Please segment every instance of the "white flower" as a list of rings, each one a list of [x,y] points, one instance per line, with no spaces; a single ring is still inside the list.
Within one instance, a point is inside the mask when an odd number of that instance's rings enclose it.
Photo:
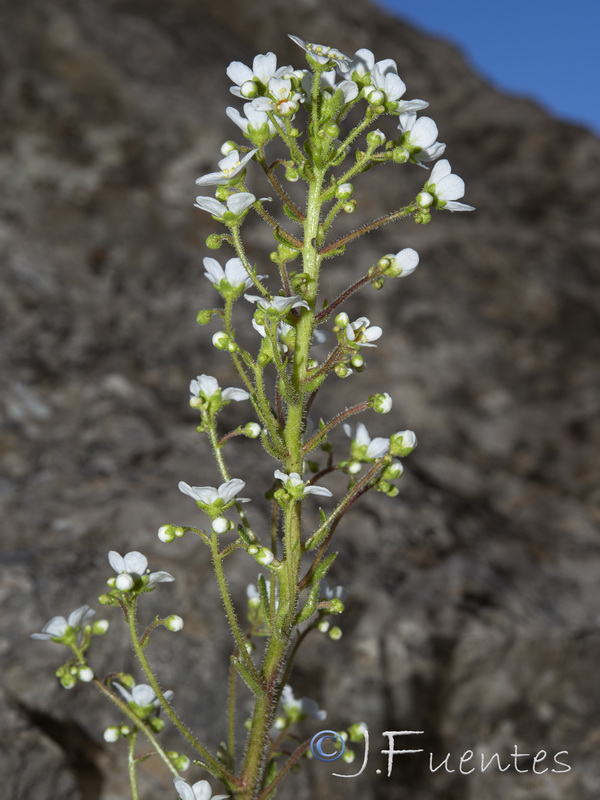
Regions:
[[[215,508],[225,508],[233,502],[235,497],[245,487],[245,482],[238,478],[227,481],[216,488],[208,486],[196,487],[192,487],[183,481],[178,483],[178,487],[181,492],[189,496],[204,506],[215,506]],[[237,498],[236,502],[249,502],[249,498]]]
[[[225,204],[211,197],[201,196],[196,197],[194,205],[199,208],[208,212],[216,218],[222,221],[227,213],[239,218],[256,200],[255,196],[248,192],[239,192],[229,196]],[[261,198],[261,201],[267,200],[271,198]]]
[[[141,708],[146,708],[151,706],[157,710],[160,706],[160,702],[151,686],[144,684],[136,684],[129,690],[115,682],[114,686],[128,703],[132,703]],[[173,695],[172,690],[166,690],[164,694],[165,699],[169,700]]]
[[[204,275],[213,285],[217,289],[223,291],[237,291],[243,288],[247,289],[251,286],[253,282],[242,262],[238,257],[230,258],[226,263],[224,270],[217,260],[211,257],[205,257],[203,260],[205,271]]]
[[[205,780],[199,781],[191,785],[182,778],[177,777],[173,779],[174,784],[180,800],[227,800],[228,795],[212,795],[212,791],[209,783]]]
[[[389,447],[389,439],[381,437],[371,438],[366,427],[363,423],[358,423],[356,427],[356,431],[353,435],[351,426],[344,423],[343,430],[352,440],[352,445],[351,449],[353,457],[357,460],[371,460],[380,458],[387,454]]]
[[[122,591],[128,591],[132,589],[138,579],[145,575],[148,567],[148,558],[138,551],[132,551],[123,556],[115,551],[109,551],[108,558],[110,566],[118,573],[115,583],[116,588]],[[148,574],[147,584],[149,587],[161,582],[170,582],[176,580],[170,573],[163,571]]]
[[[338,50],[329,46],[316,44],[307,42],[294,35],[288,35],[291,40],[307,52],[311,56],[312,60],[320,64],[326,64],[331,61],[339,65],[349,63],[350,59]]]
[[[252,68],[250,68],[240,62],[236,61],[230,63],[226,71],[227,75],[236,86],[230,88],[231,93],[238,97],[242,98],[251,96],[249,93],[251,90],[250,84],[258,82],[265,88],[271,79],[278,73],[277,66],[277,59],[274,53],[270,52],[264,55],[258,55],[254,58]],[[290,70],[292,67],[282,67],[278,72]]]
[[[444,143],[437,142],[438,129],[434,120],[428,117],[417,117],[415,112],[405,112],[400,114],[398,128],[403,134],[401,144],[417,163],[432,161],[441,156],[447,147]]]
[[[424,187],[424,192],[433,196],[435,204],[438,208],[448,210],[452,212],[457,211],[470,211],[475,209],[472,206],[455,201],[464,196],[465,190],[465,185],[463,180],[458,176],[452,173],[450,164],[448,160],[444,159],[436,163],[431,172],[429,179]]]
[[[245,118],[235,107],[227,107],[226,112],[227,116],[247,135],[251,137],[253,133],[256,134],[262,133],[263,126],[267,126],[265,130],[269,136],[275,135],[276,131],[275,127],[269,118],[266,112],[258,109],[251,103],[246,103],[243,107]]]
[[[277,296],[269,299],[259,296],[245,294],[244,298],[252,303],[257,303],[259,307],[266,311],[273,310],[278,315],[283,315],[293,308],[302,307],[309,308],[308,303],[296,295],[290,296]]]
[[[405,248],[395,254],[388,254],[383,257],[382,261],[384,265],[383,274],[388,277],[405,277],[413,273],[416,269],[419,263],[419,254],[413,248]]]
[[[208,401],[220,393],[220,398],[222,402],[237,401],[243,401],[249,399],[250,395],[247,391],[242,389],[231,387],[221,390],[215,377],[202,374],[190,382],[189,390],[191,395],[190,402],[195,401],[200,397]]]
[[[330,588],[327,583],[323,581],[320,588],[320,597],[326,600],[338,599],[343,601],[346,594],[346,589],[342,586],[338,586]]]
[[[355,77],[359,80],[369,76],[375,65],[375,56],[371,51],[365,48],[360,48],[355,54],[354,58],[340,64],[338,68],[341,74],[345,76],[348,75]]]
[[[304,99],[304,95],[296,91],[290,79],[285,77],[276,77],[269,80],[268,91],[268,95],[263,97],[258,97],[253,100],[252,104],[257,110],[265,112],[271,111],[276,114],[282,116],[289,116],[295,114],[298,109],[299,105]]]
[[[345,331],[348,341],[362,346],[375,347],[372,343],[381,337],[382,333],[382,329],[377,326],[370,326],[369,318],[361,317],[347,325]]]
[[[218,163],[220,170],[200,177],[196,180],[196,184],[203,186],[210,185],[225,185],[237,175],[241,172],[245,165],[253,156],[258,151],[254,149],[241,158],[237,150],[233,150],[220,161]]]
[[[285,685],[281,694],[281,703],[287,716],[293,721],[297,721],[308,718],[322,720],[326,718],[327,712],[319,708],[318,704],[313,700],[309,698],[304,698],[296,699],[293,693],[291,686]]]
[[[39,640],[50,640],[55,638],[60,639],[71,629],[75,633],[79,631],[84,625],[96,612],[87,605],[84,605],[71,612],[67,618],[60,616],[55,616],[46,623],[42,629],[42,632],[30,634],[31,638]]]
[[[327,94],[332,95],[339,90],[342,92],[344,103],[348,103],[356,99],[359,93],[359,87],[353,80],[343,80],[336,84],[335,82],[336,74],[334,70],[330,70],[321,74],[321,87]],[[307,92],[310,90],[311,80],[307,75],[304,86]]]
[[[288,474],[276,469],[274,473],[274,477],[281,480],[289,494],[298,499],[310,494],[322,496],[331,497],[332,495],[330,490],[321,486],[306,485],[302,480],[299,474],[295,472]]]

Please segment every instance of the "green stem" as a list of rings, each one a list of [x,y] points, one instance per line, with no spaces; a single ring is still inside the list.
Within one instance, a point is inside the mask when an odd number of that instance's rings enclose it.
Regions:
[[[170,720],[184,737],[200,754],[210,772],[221,779],[232,778],[223,767],[206,749],[179,718],[166,698],[145,655],[144,649],[140,644],[137,632],[135,605],[131,604],[128,608],[127,618],[131,641],[136,656],[148,681],[161,705]]]
[[[321,440],[335,427],[354,415],[360,413],[369,409],[369,405],[364,402],[346,409],[338,414],[333,418],[307,441],[304,446],[304,453],[307,454],[320,444]]]
[[[349,234],[324,247],[319,251],[319,255],[322,257],[333,250],[335,250],[362,236],[375,230],[384,225],[396,220],[407,216],[417,210],[417,203],[412,203],[402,209],[388,214],[362,226]]]
[[[137,726],[129,736],[128,749],[128,771],[131,795],[131,800],[139,800],[137,781],[137,762],[135,756],[135,749],[138,732]]]

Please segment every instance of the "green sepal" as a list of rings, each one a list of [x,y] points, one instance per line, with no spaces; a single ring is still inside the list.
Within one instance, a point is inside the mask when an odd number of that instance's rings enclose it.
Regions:
[[[264,692],[264,688],[260,683],[257,676],[252,675],[241,660],[238,657],[232,656],[231,660],[235,668],[239,675],[254,695],[262,695]]]
[[[256,538],[252,532],[248,530],[246,530],[242,524],[239,524],[237,531],[239,536],[245,544],[251,545],[256,543]]]
[[[284,203],[283,206],[284,213],[285,213],[287,217],[295,222],[300,223],[301,221],[297,215],[294,212],[288,205]]]
[[[259,574],[258,579],[258,586],[264,623],[267,628],[270,628],[270,602],[264,575]]]

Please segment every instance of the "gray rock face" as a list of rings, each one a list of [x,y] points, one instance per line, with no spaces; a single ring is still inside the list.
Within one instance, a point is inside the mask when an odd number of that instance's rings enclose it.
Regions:
[[[220,143],[237,134],[223,112],[230,99],[225,66],[268,50],[301,67],[302,55],[285,33],[396,59],[410,96],[428,99],[453,167],[467,181],[467,201],[478,207],[477,215],[436,214],[430,226],[397,225],[361,240],[342,261],[331,262],[325,288],[332,296],[383,254],[414,245],[422,263],[411,279],[366,292],[348,306],[382,325],[385,335],[362,376],[333,384],[316,413],[326,415],[346,403],[348,394],[388,390],[396,404],[378,430],[413,428],[420,438],[395,501],[369,497],[339,528],[334,580],[350,590],[339,644],[314,635],[299,662],[293,686],[328,709],[328,728],[365,720],[371,732],[371,753],[365,773],[349,782],[330,775],[359,767],[314,764],[282,789],[281,798],[388,800],[584,800],[598,797],[600,615],[598,305],[600,142],[587,131],[555,121],[530,102],[498,94],[473,73],[458,52],[391,19],[361,0],[208,3],[204,0],[89,0],[49,3],[31,0],[2,7],[0,172],[4,189],[0,221],[1,291],[2,541],[2,756],[3,795],[12,800],[116,800],[128,797],[124,747],[102,743],[102,727],[117,721],[116,713],[82,685],[67,696],[51,677],[61,658],[60,647],[27,639],[51,617],[96,599],[108,577],[107,550],[141,549],[155,569],[169,569],[178,579],[148,597],[144,614],[180,613],[187,622],[181,635],[158,633],[148,655],[188,721],[214,746],[225,734],[220,718],[229,643],[206,553],[197,542],[161,545],[154,532],[165,521],[194,524],[196,512],[177,491],[177,480],[214,484],[215,474],[187,404],[187,382],[202,371],[232,385],[230,366],[210,347],[210,330],[195,325],[196,310],[210,302],[201,264],[211,218],[193,208],[194,178],[213,169]],[[405,201],[422,179],[417,169],[371,173],[358,185],[354,226]],[[115,611],[112,630],[96,649],[96,672],[136,669]],[[257,498],[274,465],[257,456],[257,443],[232,444],[233,462]],[[151,759],[145,769],[141,797],[152,800],[173,795],[168,775]],[[423,730],[423,735],[396,739],[396,749],[421,748],[426,753],[397,757],[387,778],[384,731]],[[250,256],[268,270],[269,238],[258,224],[245,226]],[[257,570],[241,558],[231,562],[233,591],[239,602]],[[244,410],[228,408],[223,425],[245,422]],[[481,753],[511,768],[480,770]],[[258,529],[266,509],[252,508]]]

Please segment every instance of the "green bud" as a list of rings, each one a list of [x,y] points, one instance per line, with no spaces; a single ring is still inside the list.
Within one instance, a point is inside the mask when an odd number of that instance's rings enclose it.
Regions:
[[[392,399],[388,393],[379,393],[370,396],[368,400],[368,404],[376,413],[385,414],[390,412],[392,408]]]
[[[76,684],[77,680],[75,676],[67,672],[67,673],[63,674],[59,679],[61,684],[64,688],[68,690],[73,688]]]
[[[176,632],[180,631],[183,627],[184,623],[183,619],[178,615],[171,615],[164,620],[164,625],[168,630],[172,632]]]
[[[417,445],[417,441],[416,436],[413,431],[408,430],[395,433],[390,437],[390,452],[393,456],[404,457],[413,451]]]
[[[414,220],[416,224],[428,224],[431,220],[431,214],[429,213],[419,211],[414,214]]]
[[[299,171],[294,167],[287,167],[285,173],[285,178],[290,182],[297,182],[300,177]]]
[[[205,243],[208,248],[212,250],[216,250],[220,248],[223,243],[223,236],[218,234],[214,233],[209,235],[206,239]]]
[[[401,147],[396,147],[392,152],[392,160],[397,164],[402,164],[406,163],[409,157],[409,153],[405,149]]]
[[[349,741],[354,743],[358,743],[364,741],[365,735],[367,728],[366,724],[362,722],[358,723],[355,723],[348,727],[348,731]]]
[[[156,733],[160,733],[165,727],[165,723],[163,719],[154,716],[147,719],[147,723],[152,730]]]
[[[378,277],[380,278],[374,279],[371,283],[372,287],[377,290],[379,290],[383,288],[385,284],[385,279],[382,277]]]
[[[371,149],[384,145],[386,143],[386,139],[385,135],[381,130],[377,129],[377,130],[372,131],[366,136],[367,143]]]
[[[109,621],[104,619],[96,620],[92,625],[92,631],[94,635],[102,635],[106,633],[109,628]]]
[[[344,603],[338,598],[333,598],[328,601],[329,609],[328,607],[329,613],[338,614],[342,613],[345,609]]]
[[[364,358],[359,354],[355,354],[351,360],[351,364],[354,370],[358,371],[362,371],[365,365]]]
[[[338,186],[335,193],[335,197],[339,200],[346,201],[352,197],[354,193],[354,186],[350,183],[343,183]]]
[[[348,314],[344,312],[340,312],[342,313],[337,314],[334,320],[335,326],[339,329],[345,329],[348,324],[349,324],[350,320]]]
[[[229,336],[223,331],[219,331],[214,334],[212,338],[212,342],[215,348],[221,350],[227,350],[231,340]]]
[[[356,200],[351,200],[343,204],[342,208],[345,213],[352,213],[356,210],[357,204]]]
[[[329,630],[329,636],[332,640],[337,641],[342,638],[342,631],[339,627],[335,626]]]
[[[215,313],[218,313],[216,309],[203,309],[198,312],[196,320],[198,324],[203,325],[207,324],[211,321],[212,317]]]
[[[337,376],[341,378],[345,378],[349,377],[352,373],[352,369],[351,369],[345,364],[339,364],[335,366],[334,371]]]
[[[404,470],[403,466],[400,461],[393,461],[392,464],[385,469],[382,474],[382,478],[386,481],[395,480],[401,477]]]
[[[243,427],[242,431],[245,436],[252,439],[257,439],[261,432],[261,426],[257,423],[253,422],[249,422]]]
[[[325,128],[325,132],[328,137],[334,139],[338,138],[340,134],[340,130],[339,126],[333,123],[329,123]]]

